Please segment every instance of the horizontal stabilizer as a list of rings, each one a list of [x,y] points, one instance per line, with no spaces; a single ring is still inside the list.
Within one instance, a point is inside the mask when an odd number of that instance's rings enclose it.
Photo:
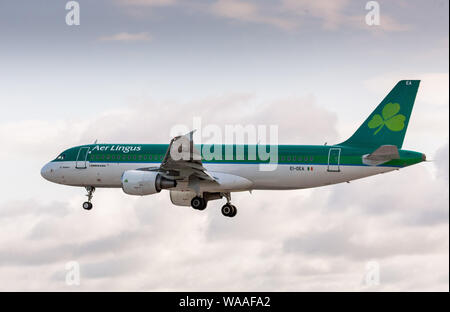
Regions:
[[[398,159],[400,158],[397,146],[395,145],[383,145],[370,154],[363,155],[362,160],[363,164],[374,166],[382,164],[394,159]]]

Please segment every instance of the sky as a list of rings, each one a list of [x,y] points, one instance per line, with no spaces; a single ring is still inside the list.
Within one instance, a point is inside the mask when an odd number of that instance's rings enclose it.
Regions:
[[[0,158],[6,178],[0,182],[0,290],[47,290],[70,291],[84,290],[195,291],[259,290],[276,291],[422,291],[449,291],[449,86],[449,1],[379,1],[380,24],[370,26],[365,22],[367,1],[245,0],[118,0],[80,1],[80,25],[66,25],[66,0],[0,1]],[[52,184],[40,177],[40,168],[66,148],[87,143],[168,143],[174,124],[192,128],[194,118],[201,118],[203,125],[278,125],[280,144],[335,144],[348,138],[390,90],[401,79],[421,79],[421,83],[403,148],[425,153],[430,161],[405,169],[344,184],[294,191],[259,191],[231,195],[239,211],[235,218],[224,218],[219,211],[223,201],[210,202],[205,212],[171,205],[167,191],[144,197],[130,197],[118,189],[97,189],[92,211],[83,211],[84,189]],[[79,263],[80,285],[66,284],[67,263]],[[378,267],[380,280],[376,285],[365,282],[373,262]]]

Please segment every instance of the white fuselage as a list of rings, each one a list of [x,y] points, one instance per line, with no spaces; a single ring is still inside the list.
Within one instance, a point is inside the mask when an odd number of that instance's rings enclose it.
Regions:
[[[213,163],[203,163],[206,170],[212,174],[226,174],[243,178],[250,182],[238,185],[235,189],[229,188],[225,190],[210,185],[202,191],[233,191],[260,190],[280,190],[309,188],[339,183],[357,179],[390,171],[398,169],[397,167],[379,166],[339,165],[339,171],[329,171],[327,165],[306,165],[278,164],[273,171],[262,171],[258,164],[249,164],[229,163],[225,164]],[[139,163],[87,162],[86,168],[81,169],[77,168],[75,162],[63,162],[53,161],[44,166],[41,173],[44,178],[56,183],[73,186],[85,186],[118,188],[122,187],[121,179],[124,171],[148,167],[159,167],[160,163]],[[175,189],[180,190],[188,190],[187,184],[179,183]]]

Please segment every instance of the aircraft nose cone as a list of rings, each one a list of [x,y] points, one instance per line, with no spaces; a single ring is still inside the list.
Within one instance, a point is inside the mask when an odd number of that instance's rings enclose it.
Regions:
[[[422,161],[426,161],[426,155],[424,154],[422,154]]]
[[[50,164],[48,163],[42,167],[41,172],[41,176],[45,179],[50,181],[51,178],[51,174],[53,170],[50,168]]]

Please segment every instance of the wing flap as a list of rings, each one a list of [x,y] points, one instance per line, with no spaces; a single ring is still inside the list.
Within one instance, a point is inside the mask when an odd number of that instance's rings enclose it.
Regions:
[[[211,182],[217,183],[216,179],[204,168],[201,159],[201,154],[195,147],[193,143],[193,131],[185,135],[178,136],[173,138],[170,143],[160,167],[156,167],[142,168],[141,170],[159,171],[167,177],[172,177],[172,179],[190,181],[193,177]]]

